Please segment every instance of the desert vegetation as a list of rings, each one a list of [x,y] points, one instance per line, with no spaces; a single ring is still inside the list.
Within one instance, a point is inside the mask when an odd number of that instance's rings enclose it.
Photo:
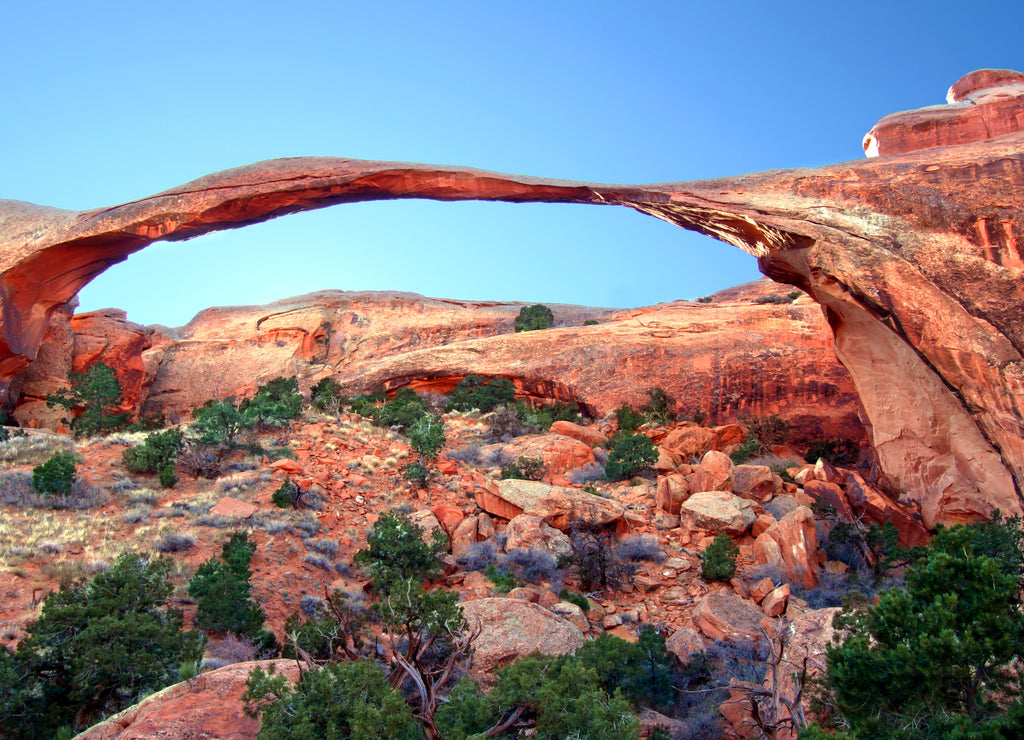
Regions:
[[[898,702],[862,713],[864,676],[876,676],[872,691],[898,695],[910,684],[945,686],[940,693],[905,694],[918,724],[937,737],[960,737],[969,725],[1003,732],[1018,714],[1005,680],[1017,656],[1014,579],[1020,576],[1018,520],[940,531],[930,549],[899,508],[900,527],[861,509],[846,488],[868,486],[852,443],[830,439],[806,448],[807,462],[768,455],[790,444],[786,422],[768,416],[710,428],[682,418],[685,405],[660,388],[647,389],[644,401],[590,421],[570,402],[527,404],[507,378],[466,376],[447,397],[420,395],[408,387],[347,397],[338,384],[321,379],[302,396],[297,378],[277,378],[257,386],[251,397],[212,399],[177,426],[144,430],[134,422],[72,424],[76,438],[37,432],[10,434],[0,443],[1,583],[14,585],[16,616],[2,632],[0,737],[67,737],[164,685],[236,662],[281,656],[304,666],[297,682],[268,667],[250,671],[245,703],[268,738],[351,737],[636,737],[642,725],[656,737],[711,738],[744,723],[767,735],[789,725],[808,733],[840,731],[851,737],[901,736],[908,724]],[[471,662],[496,627],[466,615],[479,598],[533,604],[558,628],[576,630],[578,642],[479,671]],[[818,679],[775,701],[782,638],[763,625],[838,606],[845,638],[817,654]],[[109,603],[92,601],[101,586],[116,599],[145,586],[148,598],[88,633],[95,643],[63,647],[54,624],[89,624]],[[952,634],[943,650],[894,678],[881,669],[908,651],[928,651],[926,635],[901,625],[899,641],[882,639],[901,620],[912,619]],[[113,633],[125,634],[123,660],[139,664],[83,688],[89,656],[107,649]],[[104,419],[119,394],[83,395],[68,410]],[[946,581],[962,584],[974,607],[968,616],[941,589]],[[136,654],[144,634],[163,645],[156,660]],[[725,708],[738,691],[747,703],[737,712]],[[519,495],[538,495],[548,503],[524,504]],[[772,558],[772,547],[804,559]],[[821,548],[802,552],[795,543],[811,541]]]

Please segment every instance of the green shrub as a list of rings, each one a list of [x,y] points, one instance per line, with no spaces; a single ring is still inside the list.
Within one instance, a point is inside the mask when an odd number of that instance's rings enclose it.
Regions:
[[[238,407],[238,411],[246,420],[250,426],[255,425],[263,428],[284,426],[301,414],[303,399],[298,387],[297,378],[293,376],[275,378],[260,386],[252,399],[242,401]]]
[[[356,396],[352,401],[350,405],[350,410],[355,413],[365,417],[371,417],[375,416],[380,405],[386,401],[386,394],[383,388],[379,386],[369,393]]]
[[[487,380],[475,375],[467,375],[458,383],[449,397],[445,407],[449,411],[471,411],[475,409],[485,413],[491,412],[499,406],[512,403],[515,397],[515,387],[511,380],[504,378],[492,378]]]
[[[399,690],[391,687],[381,669],[368,659],[330,664],[320,668],[303,671],[298,682],[292,687],[285,677],[263,671],[261,667],[254,668],[246,685],[247,690],[243,698],[251,714],[261,713],[262,719],[258,737],[262,740],[321,740],[327,738],[351,738],[355,740],[378,740],[385,738],[396,740],[420,740],[423,736],[420,726],[413,718],[412,712]]]
[[[885,592],[875,602],[845,609],[836,619],[836,628],[847,630],[843,642],[828,649],[828,682],[839,710],[856,737],[916,738],[921,737],[994,738],[1020,736],[1024,707],[1018,700],[1007,707],[1005,698],[1012,695],[1017,682],[1010,667],[1024,658],[1024,622],[1021,618],[1020,565],[1020,519],[981,525],[959,525],[938,531],[931,544],[905,573],[906,587]],[[1010,556],[1005,560],[992,556],[1000,554]]]
[[[159,477],[160,485],[165,488],[173,488],[179,480],[175,472],[174,463],[170,463],[160,470]]]
[[[429,414],[420,418],[409,431],[409,439],[411,447],[423,460],[434,460],[444,446],[446,439],[445,435],[444,422],[440,417]]]
[[[162,432],[154,433],[147,436],[143,444],[127,449],[122,453],[122,459],[126,469],[131,473],[142,474],[153,474],[160,473],[169,466],[173,466],[182,449],[184,442],[184,436],[182,431],[174,429]]]
[[[658,460],[658,450],[648,436],[640,434],[619,434],[614,438],[605,467],[605,474],[609,480],[618,480],[631,477],[654,463]]]
[[[704,551],[701,555],[701,577],[708,582],[714,581],[729,582],[736,574],[736,563],[739,553],[739,549],[729,536],[723,532],[717,535],[714,540]]]
[[[165,428],[167,425],[167,420],[165,416],[161,411],[147,416],[141,416],[131,423],[126,426],[125,430],[129,432],[138,432],[153,431]]]
[[[672,659],[666,649],[664,636],[648,625],[640,631],[637,643],[632,643],[604,632],[595,639],[586,641],[575,653],[575,659],[585,666],[594,670],[604,690],[612,695],[617,690],[635,706],[648,706],[664,709],[671,705],[674,695],[672,684]]]
[[[298,508],[301,503],[302,491],[297,484],[290,480],[286,480],[275,490],[271,497],[272,503],[276,506],[283,509],[292,508]]]
[[[624,404],[615,410],[615,414],[618,426],[620,432],[630,433],[635,431],[646,422],[646,418],[642,412],[632,408],[629,404]]]
[[[253,422],[244,416],[235,405],[234,398],[230,396],[219,401],[208,401],[193,412],[193,421],[192,428],[199,433],[199,440],[202,444],[233,446],[238,435],[242,430],[251,428]]]
[[[359,567],[366,569],[375,580],[385,581],[432,578],[440,573],[440,564],[437,557],[448,549],[446,539],[441,530],[435,530],[429,542],[424,541],[423,532],[407,515],[389,512],[382,515],[374,525],[367,538],[367,548],[356,553],[354,560]]]
[[[251,572],[249,565],[256,546],[249,541],[247,534],[235,532],[223,546],[220,560],[212,558],[201,564],[188,584],[188,594],[197,601],[196,627],[208,632],[230,632],[241,636],[258,637],[265,620],[264,612],[250,597],[250,584]]]
[[[763,447],[759,440],[751,435],[730,454],[730,459],[734,465],[740,465],[745,463],[763,451]]]
[[[578,423],[584,420],[577,403],[556,401],[549,404],[534,408],[522,401],[517,401],[512,405],[522,421],[527,425],[542,433],[547,432],[553,423],[560,420]]]
[[[414,460],[407,464],[403,469],[402,474],[404,479],[412,483],[419,489],[425,489],[433,475],[433,471],[431,467],[425,463],[419,460]]]
[[[609,696],[596,672],[581,661],[568,656],[558,659],[530,655],[498,671],[492,693],[497,706],[505,708],[521,706],[534,723],[537,740],[562,740],[573,737],[586,738],[605,738],[609,740],[632,740],[638,736],[637,721],[628,701],[619,693]]]
[[[72,412],[80,412],[71,420],[71,428],[76,436],[86,436],[111,432],[121,427],[126,423],[128,415],[112,413],[122,403],[122,388],[113,368],[101,362],[96,362],[84,373],[74,371],[69,374],[70,388],[61,390],[47,396],[47,407],[61,406]]]
[[[173,588],[168,582],[169,562],[151,561],[134,554],[122,554],[111,567],[88,582],[47,594],[38,618],[29,627],[15,654],[0,647],[0,733],[5,738],[41,738],[58,737],[62,726],[72,726],[77,730],[131,705],[144,696],[179,680],[180,665],[199,659],[203,651],[202,634],[182,631],[182,614],[165,607]]]
[[[676,401],[663,387],[654,387],[647,390],[648,403],[639,410],[648,421],[660,424],[668,424],[675,420],[676,416],[672,408],[676,405]]]
[[[491,562],[484,570],[484,574],[498,592],[507,593],[520,585],[519,582],[507,567],[501,566]]]
[[[515,330],[517,333],[527,331],[541,330],[549,328],[554,323],[554,317],[552,312],[547,306],[540,304],[536,304],[531,306],[522,308],[515,321]]]
[[[374,418],[376,423],[386,427],[399,426],[406,434],[423,418],[430,415],[430,410],[426,401],[408,387],[403,387],[396,392],[392,400],[386,402],[375,411]]]
[[[33,469],[32,478],[32,487],[37,493],[63,495],[68,495],[74,483],[76,475],[76,456],[71,452],[55,454],[45,462]]]
[[[533,481],[539,481],[544,477],[545,469],[545,465],[543,459],[520,456],[514,461],[503,467],[501,471],[501,479],[517,479]]]
[[[583,322],[582,326],[592,326],[600,324],[597,320],[593,319],[588,319],[584,321]]]
[[[591,610],[592,606],[587,597],[582,594],[564,588],[559,595],[562,600],[577,606],[585,613]]]
[[[311,405],[318,410],[333,413],[337,411],[344,405],[345,401],[340,384],[332,378],[326,377],[311,387]]]
[[[760,443],[762,449],[767,450],[774,446],[785,444],[790,430],[790,423],[776,414],[743,420],[749,435],[757,439]]]

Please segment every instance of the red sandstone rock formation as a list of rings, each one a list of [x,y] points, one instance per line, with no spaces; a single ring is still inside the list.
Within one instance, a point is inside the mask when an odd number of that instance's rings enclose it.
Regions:
[[[880,121],[864,136],[863,145],[866,155],[871,156],[905,153],[934,147],[966,144],[1024,130],[1024,74],[1009,70],[979,70],[967,75],[950,88],[947,94],[947,105],[891,114]]]
[[[1019,76],[1006,72],[978,72],[954,85],[954,99],[935,128],[957,131],[978,114],[971,103],[1002,99],[1010,112],[981,114],[1006,123],[978,134],[941,137],[911,127],[898,149],[942,146],[808,170],[787,170],[696,182],[640,186],[605,186],[495,174],[470,169],[322,158],[275,160],[217,173],[160,194],[112,208],[75,212],[12,201],[0,201],[0,295],[4,301],[0,334],[0,377],[7,383],[36,357],[53,312],[65,306],[93,276],[157,239],[181,239],[218,229],[237,227],[287,213],[345,202],[409,197],[589,203],[623,205],[716,238],[752,253],[767,276],[800,287],[822,306],[835,336],[836,353],[852,374],[882,467],[894,485],[922,504],[926,524],[976,519],[996,508],[1020,514],[1024,474],[1024,257],[1024,131],[1020,131]]]
[[[127,404],[135,413],[164,413],[173,420],[211,398],[251,394],[257,385],[280,375],[297,374],[304,389],[329,374],[355,394],[382,384],[391,389],[407,384],[418,391],[450,392],[466,374],[510,376],[522,398],[575,401],[599,416],[625,403],[643,404],[647,387],[663,386],[689,411],[704,411],[711,419],[780,414],[790,421],[797,444],[838,437],[863,440],[852,381],[834,357],[828,327],[813,302],[796,305],[753,305],[755,297],[777,293],[778,285],[763,280],[742,288],[744,299],[706,304],[679,302],[623,312],[553,304],[557,326],[550,331],[515,334],[512,329],[520,304],[449,301],[402,293],[319,292],[262,306],[209,309],[178,330],[127,323],[121,311],[96,312],[73,318],[74,335],[66,333],[47,341],[47,355],[58,354],[66,360],[53,371],[50,364],[34,363],[24,375],[43,375],[25,393],[25,400],[41,398],[64,383],[69,365],[79,369],[99,359],[119,370]],[[47,425],[45,404],[20,402],[15,414],[23,425]],[[51,332],[68,328],[66,316],[55,314]],[[601,320],[597,326],[580,326],[587,319]],[[54,343],[75,343],[58,351]]]

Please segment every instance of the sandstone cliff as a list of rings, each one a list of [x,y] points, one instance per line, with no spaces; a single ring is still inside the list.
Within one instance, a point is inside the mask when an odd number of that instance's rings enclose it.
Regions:
[[[1024,485],[1024,133],[1019,112],[1024,100],[1020,74],[1005,71],[977,71],[954,85],[953,103],[923,113],[930,125],[920,130],[970,129],[971,135],[922,135],[920,140],[895,146],[895,154],[808,170],[786,170],[705,181],[617,187],[496,174],[456,167],[306,157],[264,162],[207,176],[166,192],[112,208],[72,212],[8,200],[0,202],[0,293],[4,310],[0,329],[0,376],[7,382],[36,358],[53,312],[66,306],[80,288],[107,267],[157,239],[181,239],[301,210],[360,200],[423,197],[623,205],[748,250],[770,278],[800,287],[823,307],[835,336],[836,353],[850,371],[883,469],[893,484],[921,504],[927,525],[987,516],[993,508],[1019,514]],[[885,132],[877,132],[878,152],[886,152]],[[999,126],[965,124],[978,116]],[[915,140],[916,126],[902,131],[903,139]]]

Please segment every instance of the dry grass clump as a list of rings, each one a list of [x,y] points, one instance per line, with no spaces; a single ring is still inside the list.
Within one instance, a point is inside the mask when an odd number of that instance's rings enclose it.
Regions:
[[[100,438],[99,445],[103,449],[114,445],[135,446],[143,444],[153,431],[136,431],[132,432],[126,431],[114,432],[104,437]]]
[[[109,501],[109,495],[102,489],[88,484],[80,479],[75,480],[68,495],[52,494],[40,494],[33,490],[31,473],[19,471],[0,472],[0,503],[29,508],[64,509],[79,510],[93,508],[104,505]]]
[[[158,540],[154,546],[155,550],[160,553],[173,553],[187,551],[194,547],[196,543],[196,539],[193,535],[186,533],[169,532],[165,534]]]
[[[55,580],[64,588],[92,577],[110,567],[110,563],[101,559],[89,560],[62,558],[42,564],[41,571],[47,578]]]
[[[0,444],[0,462],[9,466],[22,465],[39,465],[58,453],[74,451],[75,447],[73,440],[67,436],[44,432],[33,431],[26,436],[15,437],[6,442]]]

